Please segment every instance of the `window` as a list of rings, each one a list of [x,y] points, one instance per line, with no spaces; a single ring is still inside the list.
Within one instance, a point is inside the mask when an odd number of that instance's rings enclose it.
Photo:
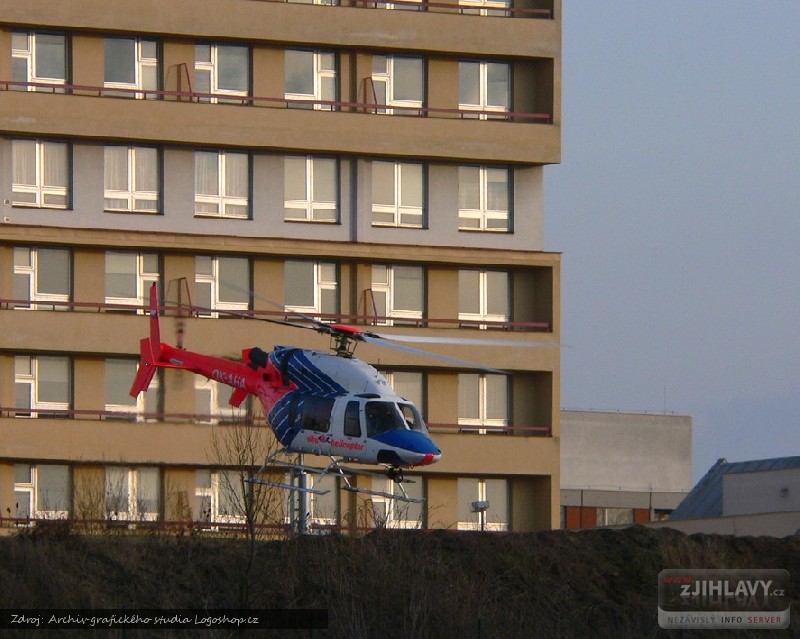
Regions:
[[[379,325],[386,325],[403,324],[402,319],[419,319],[423,318],[424,300],[424,271],[422,267],[416,266],[386,265],[372,265],[371,306]],[[416,322],[404,322],[409,325]]]
[[[284,161],[284,178],[285,220],[334,222],[338,221],[338,164],[336,159],[310,156],[285,156]]]
[[[23,302],[66,302],[70,301],[71,285],[71,252],[67,249],[36,247],[15,247],[13,255],[14,265],[14,299],[21,301],[14,308],[54,309],[67,310],[67,305],[32,304]]]
[[[459,0],[462,14],[467,14],[487,16],[504,16],[511,15],[508,11],[512,5],[509,0]]]
[[[245,257],[215,256],[195,256],[195,281],[196,303],[200,317],[219,317],[218,311],[237,311],[248,310],[250,306],[251,272],[249,259]]]
[[[397,395],[414,404],[421,413],[424,408],[424,378],[422,372],[404,371],[383,372],[387,381]]]
[[[142,253],[106,251],[105,258],[105,303],[110,304],[116,304],[138,306],[145,306],[149,301],[149,291],[153,283],[157,283],[160,278],[160,262],[158,254],[152,253]],[[143,313],[143,309],[138,309],[138,313]]]
[[[235,102],[242,103],[241,99],[225,99],[234,96],[242,97],[248,95],[250,87],[250,52],[247,46],[215,44],[197,44],[195,48],[195,88],[198,93],[211,94],[218,97],[202,96],[200,100],[206,102]]]
[[[20,520],[26,520],[32,518],[35,512],[35,475],[36,467],[28,464],[15,464],[14,496],[15,506],[13,517]],[[17,525],[23,525],[22,522],[17,522]]]
[[[12,170],[13,174],[12,205],[46,208],[67,208],[68,204],[70,169],[68,143],[37,139],[17,139],[12,141]]]
[[[249,214],[249,180],[250,163],[248,154],[228,151],[195,151],[195,215],[200,216],[210,216],[234,218],[247,218]]]
[[[310,502],[310,509],[311,523],[323,526],[334,526],[338,524],[340,511],[338,479],[334,474],[329,474],[322,476],[311,476],[311,489],[319,491],[328,491],[323,494],[310,493],[311,497]]]
[[[634,513],[632,508],[614,508],[598,507],[596,513],[597,518],[596,523],[597,526],[602,526],[625,525],[634,523]]]
[[[375,6],[378,8],[387,9],[402,10],[421,11],[425,10],[422,0],[403,0],[400,2],[377,2]]]
[[[458,422],[461,432],[477,432],[483,434],[490,432],[506,432],[509,425],[509,405],[508,380],[505,375],[497,374],[461,373],[458,377],[459,400],[458,417]]]
[[[195,520],[213,523],[245,523],[245,488],[240,473],[233,471],[222,471],[196,470],[195,508]]]
[[[159,209],[159,196],[160,170],[159,153],[157,149],[148,147],[122,146],[106,146],[104,150],[104,206],[106,211],[118,211],[156,213]]]
[[[376,95],[367,97],[368,102],[374,99],[376,104],[392,107],[402,107],[395,111],[399,114],[416,115],[420,113],[412,109],[423,107],[424,93],[424,82],[423,61],[422,57],[389,56],[385,55],[372,55],[372,85]],[[395,114],[392,108],[378,109],[379,113]]]
[[[58,86],[66,84],[67,74],[67,43],[65,34],[36,32],[12,31],[12,80],[18,82]],[[18,90],[63,92],[65,90],[39,86],[30,86],[26,87],[13,87]]]
[[[159,375],[154,376],[146,392],[139,394],[136,398],[130,397],[130,389],[137,372],[138,363],[136,359],[116,358],[106,358],[105,363],[105,411],[128,416],[136,416],[137,421],[156,421],[160,413]]]
[[[69,358],[62,356],[36,356],[18,355],[14,357],[15,373],[15,393],[16,417],[67,417],[66,411],[71,408],[72,386],[72,366]]]
[[[290,49],[285,51],[285,98],[289,103],[289,107],[300,108],[313,108],[319,110],[334,110],[334,104],[319,104],[319,102],[332,102],[337,100],[336,82],[337,78],[336,63],[336,56],[334,52],[295,50]],[[293,102],[298,100],[303,102]]]
[[[510,230],[510,170],[504,167],[470,166],[460,166],[459,171],[459,229],[464,230],[474,230],[506,232]]]
[[[463,325],[472,325],[484,329],[489,326],[482,321],[491,322],[508,322],[510,318],[510,290],[509,273],[502,271],[485,271],[459,270],[459,320],[463,320]]]
[[[105,504],[107,516],[112,520],[129,521],[154,521],[158,519],[160,507],[160,475],[157,467],[143,467],[133,468],[109,466],[105,468]]]
[[[424,219],[424,172],[422,164],[400,162],[372,161],[372,226],[401,226],[422,228]]]
[[[407,477],[408,481],[403,481],[402,486],[389,479],[374,477],[372,481],[372,490],[388,496],[371,496],[373,518],[375,527],[380,528],[419,529],[423,527],[424,521],[424,481],[421,476],[416,477]],[[400,498],[405,496],[418,501],[409,501]]]
[[[123,89],[117,92],[107,92],[106,95],[113,95],[118,97],[154,99],[158,97],[155,91],[159,90],[158,71],[159,67],[157,42],[153,39],[108,37],[105,40],[105,60],[104,87]]]
[[[338,276],[336,264],[324,262],[296,261],[290,260],[285,262],[285,297],[286,309],[304,313],[315,314],[335,315],[339,313],[338,292]]]
[[[511,100],[510,67],[509,63],[461,61],[459,65],[459,109],[463,111],[477,111],[484,112],[474,115],[481,119],[504,118],[510,109]],[[485,112],[496,112],[503,115],[494,115]]]
[[[15,512],[14,516],[18,519],[55,519],[68,517],[70,508],[70,485],[69,468],[65,465],[41,465],[15,464],[14,496],[15,500]]]
[[[507,531],[509,522],[508,493],[507,479],[458,478],[457,484],[458,516],[458,530],[478,530]]]
[[[249,396],[238,408],[230,405],[229,401],[234,389],[224,384],[195,375],[194,379],[195,417],[199,423],[209,424],[228,423],[242,423],[248,418],[251,404]]]

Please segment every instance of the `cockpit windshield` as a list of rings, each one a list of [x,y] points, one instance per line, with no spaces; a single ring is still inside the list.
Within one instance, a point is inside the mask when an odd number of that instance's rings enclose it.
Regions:
[[[414,405],[409,403],[410,404],[397,404],[406,423],[407,427],[411,430],[420,432],[427,435],[428,431],[423,419]]]
[[[371,437],[392,430],[413,430],[425,433],[426,429],[423,421],[413,404],[397,404],[393,402],[381,401],[368,401],[365,406],[367,437]]]

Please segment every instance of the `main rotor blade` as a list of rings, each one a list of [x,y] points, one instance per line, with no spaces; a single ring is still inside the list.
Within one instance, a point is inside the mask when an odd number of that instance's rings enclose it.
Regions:
[[[249,289],[240,286],[227,280],[221,283],[225,286],[242,293],[246,293],[254,299],[262,301],[276,309],[286,313],[288,315],[296,316],[314,325],[314,330],[321,329],[322,332],[330,332],[325,323],[311,316],[295,310],[289,310],[283,305],[269,298],[260,295]],[[285,325],[309,329],[311,327],[298,324],[289,323]],[[272,321],[262,318],[253,318],[265,321]],[[278,320],[274,323],[280,323]]]
[[[490,346],[517,347],[557,347],[561,345],[555,343],[540,341],[518,341],[506,339],[459,337],[418,336],[403,334],[391,334],[381,333],[377,335],[384,339],[400,342],[446,344]]]
[[[376,338],[368,335],[364,335],[363,340],[371,344],[425,357],[436,359],[452,363],[469,368],[472,368],[494,373],[503,374],[507,373],[504,371],[458,358],[442,355],[403,345],[383,341],[383,337]]]

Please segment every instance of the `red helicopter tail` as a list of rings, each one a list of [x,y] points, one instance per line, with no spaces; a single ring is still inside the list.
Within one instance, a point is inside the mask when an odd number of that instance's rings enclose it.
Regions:
[[[142,392],[147,390],[155,374],[161,349],[158,313],[158,302],[157,287],[154,282],[150,291],[150,336],[140,341],[140,360],[137,374],[130,391],[131,396],[136,397]]]

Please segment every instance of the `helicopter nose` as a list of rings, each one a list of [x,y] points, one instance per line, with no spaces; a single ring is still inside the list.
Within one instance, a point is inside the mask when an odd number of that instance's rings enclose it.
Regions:
[[[395,430],[382,433],[373,438],[380,442],[403,450],[401,456],[408,465],[427,465],[438,461],[441,457],[441,452],[431,439],[420,433],[411,431]]]
[[[437,454],[433,454],[429,453],[424,455],[421,461],[414,465],[418,466],[427,465],[437,462],[441,459],[441,454],[440,452]]]

